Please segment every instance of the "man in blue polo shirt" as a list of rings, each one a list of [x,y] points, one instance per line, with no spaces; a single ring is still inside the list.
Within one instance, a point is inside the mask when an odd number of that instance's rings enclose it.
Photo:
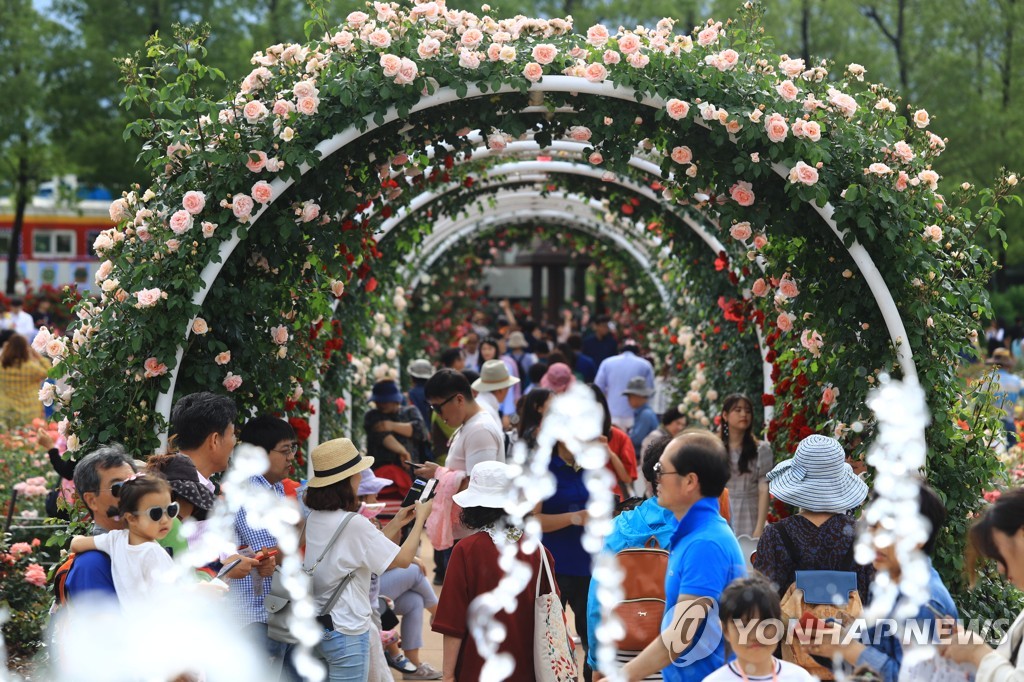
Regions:
[[[725,650],[717,609],[717,598],[730,582],[746,575],[746,567],[738,544],[728,524],[719,512],[718,500],[729,478],[730,472],[727,454],[719,438],[707,431],[695,430],[682,433],[668,445],[655,468],[659,505],[671,511],[680,522],[672,537],[670,559],[665,581],[666,607],[661,636],[622,669],[625,680],[642,680],[662,668],[663,679],[674,682],[694,682],[701,680],[725,663]]]

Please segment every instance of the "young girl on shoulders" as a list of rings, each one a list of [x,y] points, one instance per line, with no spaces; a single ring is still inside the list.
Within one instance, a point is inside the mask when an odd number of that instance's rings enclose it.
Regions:
[[[780,637],[785,635],[787,628],[782,616],[779,595],[765,579],[757,577],[738,579],[729,584],[720,596],[719,610],[724,636],[735,659],[706,677],[704,682],[751,682],[758,681],[787,682],[811,682],[817,679],[798,665],[775,658],[774,653]]]
[[[178,515],[179,505],[172,502],[170,484],[157,473],[139,473],[124,481],[113,494],[118,500],[117,515],[126,522],[126,529],[95,536],[77,536],[72,539],[70,551],[78,553],[99,549],[110,556],[114,586],[121,603],[140,600],[156,586],[173,582],[174,563],[165,549],[156,543],[171,531],[173,519]],[[113,509],[107,514],[114,515]]]

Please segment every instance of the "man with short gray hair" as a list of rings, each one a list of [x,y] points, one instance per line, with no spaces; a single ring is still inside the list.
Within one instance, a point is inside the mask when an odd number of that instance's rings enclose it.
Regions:
[[[97,448],[77,463],[74,473],[74,482],[77,494],[87,508],[94,522],[94,533],[101,533],[124,528],[124,522],[109,513],[117,508],[116,490],[129,478],[137,472],[132,459],[120,444]],[[93,592],[116,598],[116,592],[112,578],[110,557],[102,551],[90,551],[77,556],[67,576],[65,587],[69,601],[86,593]]]

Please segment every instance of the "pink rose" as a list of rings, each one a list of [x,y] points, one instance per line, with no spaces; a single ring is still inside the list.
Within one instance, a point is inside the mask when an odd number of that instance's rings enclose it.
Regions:
[[[340,298],[343,294],[345,289],[345,283],[339,280],[332,280],[330,286],[332,293],[336,298]]]
[[[796,184],[813,185],[817,183],[819,178],[818,170],[802,161],[798,161],[796,165],[791,170],[789,174],[789,182]]]
[[[271,337],[274,342],[279,345],[284,345],[288,340],[289,336],[287,328],[282,325],[279,325],[270,329]]]
[[[293,86],[292,93],[297,100],[305,97],[316,97],[318,94],[318,90],[312,81],[308,80],[300,80]]]
[[[752,189],[752,184],[744,181],[739,181],[730,188],[730,197],[741,206],[752,206],[755,200],[755,195]]]
[[[938,173],[930,169],[922,170],[918,175],[918,179],[932,190],[936,190],[939,177]]]
[[[180,247],[181,242],[177,239],[170,239],[165,241],[165,245],[170,253],[176,252]]]
[[[399,85],[408,85],[414,82],[418,74],[418,66],[413,60],[402,57],[398,74],[395,77],[395,83]]]
[[[673,149],[671,153],[671,157],[673,161],[679,164],[688,164],[692,162],[693,156],[691,149],[687,146],[678,146]]]
[[[488,148],[494,151],[501,151],[505,149],[507,145],[504,135],[500,133],[492,133],[487,138]]]
[[[95,281],[99,283],[106,279],[112,273],[113,267],[113,263],[109,260],[105,260],[99,267],[95,275]]]
[[[347,31],[341,31],[334,34],[331,39],[331,43],[337,47],[343,49],[350,47],[354,38],[353,34]]]
[[[209,332],[209,328],[208,324],[203,317],[197,317],[193,322],[192,327],[192,332],[198,335],[203,335]]]
[[[103,231],[95,238],[93,245],[93,249],[96,253],[101,255],[106,251],[113,247],[114,242],[108,231]]]
[[[590,164],[597,165],[603,163],[603,156],[600,152],[594,151],[589,155],[588,160]]]
[[[698,33],[698,44],[703,47],[710,46],[718,41],[719,37],[718,27],[714,25],[707,27]]]
[[[391,45],[392,39],[390,33],[382,29],[377,29],[372,32],[366,37],[366,41],[373,47],[379,49],[386,49]]]
[[[475,28],[470,28],[464,32],[460,40],[461,44],[467,48],[474,49],[479,46],[483,39],[483,33],[479,30]]]
[[[271,185],[265,181],[259,181],[251,187],[251,195],[255,202],[265,205],[271,201],[273,196],[273,190]]]
[[[304,201],[298,213],[301,222],[306,223],[313,221],[320,215],[320,206],[316,203],[312,201]]]
[[[246,166],[249,171],[256,173],[261,172],[265,167],[267,160],[267,155],[265,152],[251,149],[247,156]]]
[[[778,113],[773,113],[765,119],[764,127],[770,141],[778,143],[784,141],[787,136],[789,128],[784,117]]]
[[[795,101],[799,94],[799,89],[791,80],[787,79],[777,85],[776,90],[782,99],[787,102]]]
[[[758,278],[753,284],[751,290],[752,294],[757,297],[763,297],[769,292],[769,286],[763,278]]]
[[[536,82],[540,80],[543,74],[543,67],[535,62],[530,62],[523,68],[523,74],[530,82]]]
[[[805,330],[801,335],[801,345],[811,353],[815,357],[820,357],[822,346],[823,348],[823,340],[821,336],[817,331],[811,330]]]
[[[805,69],[805,63],[803,59],[786,59],[781,61],[779,67],[786,75],[792,78],[800,75]]]
[[[821,138],[821,128],[820,124],[814,121],[807,121],[802,126],[802,136],[813,142],[818,142]]]
[[[440,51],[440,43],[436,38],[430,37],[425,37],[419,41],[417,48],[417,53],[420,58],[426,60],[432,59],[438,55]]]
[[[885,164],[876,162],[869,165],[867,171],[872,174],[881,176],[890,174],[893,170]]]
[[[587,65],[584,71],[584,77],[590,82],[602,82],[607,78],[608,72],[605,66],[599,63],[592,63]]]
[[[193,224],[193,220],[192,216],[187,210],[181,209],[172,214],[169,223],[170,229],[176,234],[180,235],[192,228]]]
[[[370,17],[365,13],[360,11],[353,11],[346,17],[346,21],[351,27],[358,28],[364,24]]]
[[[685,118],[688,114],[690,107],[687,102],[673,98],[666,103],[666,110],[669,117],[674,120],[679,120]]]
[[[766,246],[768,242],[767,237],[763,234],[759,234],[755,236],[753,242],[755,249],[760,250]]]
[[[228,392],[233,392],[241,386],[243,381],[241,377],[230,372],[229,371],[222,383]]]
[[[910,162],[914,157],[914,152],[908,143],[902,140],[897,142],[893,146],[893,152],[896,157],[905,162]]]
[[[303,97],[297,100],[296,107],[297,110],[300,114],[309,116],[317,113],[318,109],[319,99],[315,97]]]
[[[163,296],[163,292],[158,288],[152,288],[150,289],[142,289],[134,293],[137,300],[136,307],[139,308],[147,308],[155,306]]]
[[[606,50],[603,54],[602,59],[605,65],[614,65],[619,63],[621,59],[621,55],[617,52],[613,50]]]
[[[32,552],[32,548],[30,544],[25,542],[20,542],[11,544],[10,551],[15,557],[19,557],[23,555],[30,555]]]
[[[592,136],[591,130],[585,126],[574,126],[569,129],[568,134],[569,138],[578,142],[585,142],[590,140]]]
[[[277,100],[274,104],[272,110],[275,115],[280,118],[285,118],[293,112],[295,111],[295,105],[291,102],[287,100]]]
[[[799,295],[799,291],[795,282],[788,273],[779,281],[779,293],[783,296],[790,299],[794,298]]]
[[[244,222],[248,220],[254,207],[254,201],[248,194],[238,194],[233,198],[232,207],[233,214],[241,221]]]
[[[216,355],[214,360],[216,364],[222,366],[230,362],[231,358],[231,351],[225,351]]]
[[[459,65],[460,67],[474,70],[479,68],[481,61],[479,53],[469,49],[461,49],[459,55]]]
[[[717,55],[717,68],[721,71],[725,71],[733,69],[737,65],[739,57],[738,53],[732,49],[726,49]]]
[[[201,224],[203,237],[208,239],[208,238],[212,237],[214,233],[217,228],[216,224],[209,222],[204,222]]]
[[[852,97],[835,89],[830,87],[828,90],[828,100],[830,104],[837,109],[847,118],[852,118],[857,109],[857,105],[856,100]]]
[[[25,582],[40,588],[46,587],[47,583],[47,575],[46,570],[36,563],[31,563],[26,569],[24,575]]]
[[[258,100],[254,100],[247,103],[243,109],[243,114],[249,124],[255,124],[264,119],[269,114],[264,104]]]
[[[159,362],[156,357],[150,357],[144,361],[145,377],[148,378],[152,378],[164,375],[167,371],[167,366],[164,364]]]
[[[933,224],[925,228],[924,233],[925,238],[935,242],[940,242],[943,237],[943,230],[937,225]]]
[[[66,343],[62,338],[56,337],[52,337],[45,345],[44,349],[45,355],[55,359],[63,358],[67,353],[67,348]]]
[[[380,56],[379,63],[383,70],[383,75],[388,78],[392,78],[397,75],[401,67],[401,59],[399,56],[392,54],[383,54]]]
[[[914,112],[912,119],[917,128],[924,129],[930,124],[930,116],[926,110],[921,109]]]
[[[645,54],[638,52],[627,55],[627,61],[631,67],[639,69],[647,66],[650,61],[649,57]]]
[[[895,189],[900,192],[905,191],[908,186],[910,178],[908,174],[904,171],[900,171],[895,182]]]
[[[618,39],[618,49],[624,54],[628,55],[639,51],[641,47],[641,41],[635,34],[627,33]]]
[[[533,58],[538,64],[545,65],[552,63],[556,57],[558,52],[557,48],[551,44],[539,44],[533,47],[532,54]]]
[[[751,227],[749,222],[741,222],[733,225],[730,229],[730,235],[735,239],[741,241],[745,241],[751,237],[752,233]]]
[[[838,391],[829,385],[824,388],[822,392],[822,396],[821,403],[827,407],[830,406],[834,403],[838,393]]]
[[[789,332],[792,328],[792,323],[795,318],[796,317],[791,314],[783,312],[778,315],[776,322],[777,327],[783,332]]]
[[[609,39],[609,31],[605,26],[598,24],[589,28],[587,32],[587,42],[591,45],[598,48],[604,47],[607,43]]]
[[[110,218],[113,222],[118,223],[131,217],[131,213],[128,207],[127,201],[123,198],[120,198],[115,200],[110,204],[109,211]]]

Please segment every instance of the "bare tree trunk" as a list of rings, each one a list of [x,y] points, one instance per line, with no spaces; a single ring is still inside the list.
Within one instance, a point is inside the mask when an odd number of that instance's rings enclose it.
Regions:
[[[897,63],[899,77],[902,89],[905,96],[909,93],[909,71],[908,60],[905,53],[905,16],[908,0],[897,0],[897,23],[895,31],[890,30],[874,5],[863,6],[860,11],[868,18],[872,19],[892,45]]]
[[[811,0],[803,0],[802,4],[801,21],[801,32],[802,54],[805,65],[810,69],[811,63],[810,36]]]
[[[10,244],[7,261],[6,294],[14,295],[16,285],[19,279],[18,265],[25,213],[30,196],[31,178],[29,177],[28,146],[27,135],[21,133],[22,149],[19,155],[15,186],[15,212],[10,239]]]

